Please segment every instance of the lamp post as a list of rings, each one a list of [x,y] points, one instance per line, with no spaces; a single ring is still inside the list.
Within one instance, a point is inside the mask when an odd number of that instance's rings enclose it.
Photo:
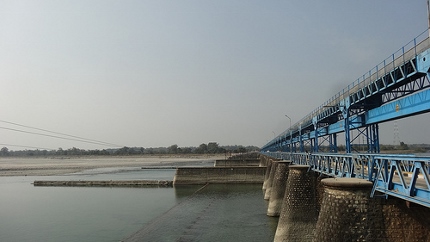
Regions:
[[[289,120],[289,125],[290,141],[290,160],[292,160],[292,137],[291,122],[291,118],[287,115],[284,116],[287,117]]]

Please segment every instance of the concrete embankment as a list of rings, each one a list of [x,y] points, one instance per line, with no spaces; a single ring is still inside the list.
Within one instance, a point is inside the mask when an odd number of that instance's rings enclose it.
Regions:
[[[172,181],[162,180],[134,180],[120,181],[111,180],[107,181],[34,181],[34,186],[73,186],[92,187],[90,186],[99,187],[142,187],[151,186],[168,187],[172,187],[173,183]]]
[[[216,160],[214,166],[217,167],[228,167],[235,166],[233,167],[242,166],[259,166],[260,162],[260,159],[229,159],[227,160]]]
[[[263,183],[266,167],[260,167],[255,167],[191,167],[187,168],[183,167],[177,168],[173,183],[175,185],[189,185],[194,184],[219,183]]]

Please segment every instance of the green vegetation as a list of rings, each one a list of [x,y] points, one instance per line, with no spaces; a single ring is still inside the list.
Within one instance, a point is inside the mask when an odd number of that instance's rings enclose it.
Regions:
[[[239,145],[223,146],[219,146],[219,144],[215,142],[210,142],[207,144],[202,144],[197,147],[180,147],[176,144],[166,147],[151,148],[137,147],[124,147],[116,149],[90,150],[79,149],[75,147],[65,150],[61,148],[57,150],[20,150],[16,151],[10,150],[6,147],[1,148],[0,153],[0,157],[44,157],[67,156],[116,156],[139,155],[149,155],[172,154],[214,154],[237,153],[244,153],[254,151],[259,151],[259,148],[255,146],[243,146]]]

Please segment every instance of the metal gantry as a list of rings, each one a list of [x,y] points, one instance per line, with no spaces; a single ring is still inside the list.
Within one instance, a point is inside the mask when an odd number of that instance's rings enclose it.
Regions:
[[[262,147],[261,152],[265,154],[288,156],[295,163],[311,165],[312,169],[328,175],[335,176],[357,177],[370,180],[375,184],[372,196],[377,191],[387,195],[395,196],[430,207],[429,165],[430,157],[416,157],[399,155],[387,156],[380,155],[379,140],[379,124],[385,122],[398,119],[430,112],[430,83],[429,79],[430,59],[430,39],[425,31],[340,92],[295,124]],[[338,134],[344,134],[345,154],[337,154],[339,149]]]

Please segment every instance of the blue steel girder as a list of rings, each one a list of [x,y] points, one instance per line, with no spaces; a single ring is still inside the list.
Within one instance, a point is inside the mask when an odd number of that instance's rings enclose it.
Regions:
[[[406,117],[423,113],[430,111],[430,89],[426,89],[426,90],[412,94],[392,102],[385,104],[380,107],[370,110],[366,113],[365,122],[366,124],[370,124],[379,123],[387,121]]]

